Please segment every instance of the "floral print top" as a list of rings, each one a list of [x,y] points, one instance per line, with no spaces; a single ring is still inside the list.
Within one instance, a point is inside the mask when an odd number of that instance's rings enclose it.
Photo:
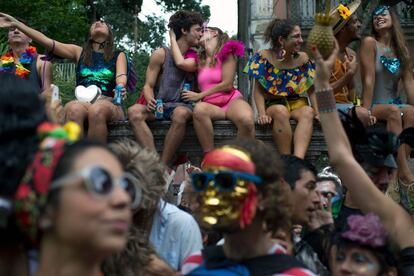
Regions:
[[[310,60],[298,67],[289,69],[280,69],[271,64],[268,60],[259,53],[257,53],[251,57],[244,71],[250,76],[254,77],[263,87],[266,92],[276,96],[283,96],[290,97],[297,96],[307,91],[313,84],[315,73],[315,64]]]

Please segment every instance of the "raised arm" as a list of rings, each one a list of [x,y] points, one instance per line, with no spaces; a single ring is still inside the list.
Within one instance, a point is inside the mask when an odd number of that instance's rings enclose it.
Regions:
[[[153,52],[150,58],[149,64],[146,71],[146,76],[144,85],[143,90],[144,96],[149,108],[154,110],[156,106],[156,101],[154,97],[154,88],[156,84],[159,75],[164,62],[165,56],[165,51],[162,47]]]
[[[319,106],[321,124],[327,145],[331,163],[335,168],[348,190],[351,194],[354,201],[365,213],[372,212],[377,214],[380,218],[391,238],[402,248],[414,246],[414,222],[411,216],[396,203],[391,199],[385,196],[374,184],[362,168],[353,157],[351,148],[335,107],[335,101],[332,88],[329,84],[329,78],[333,64],[335,60],[337,48],[328,60],[324,61],[318,51],[315,51],[316,63],[315,93]]]
[[[197,63],[195,59],[191,58],[185,59],[179,48],[174,31],[170,29],[169,33],[170,39],[171,51],[174,61],[175,65],[182,70],[188,72],[193,72],[197,71]]]
[[[79,59],[82,51],[82,48],[76,45],[71,44],[67,44],[55,41],[37,30],[33,29],[9,15],[4,13],[0,13],[0,28],[17,28],[28,36],[35,41],[42,45],[46,49],[63,58],[70,59],[76,63]]]
[[[376,43],[375,39],[371,37],[367,37],[363,39],[360,50],[361,72],[361,78],[363,86],[362,99],[362,106],[369,110],[371,109],[373,94],[374,94],[375,74],[375,69]]]

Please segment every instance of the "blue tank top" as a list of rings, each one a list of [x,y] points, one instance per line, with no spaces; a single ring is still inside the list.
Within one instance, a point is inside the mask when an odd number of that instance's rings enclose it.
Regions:
[[[86,87],[92,85],[98,86],[101,90],[103,95],[110,97],[114,96],[113,90],[116,85],[115,78],[116,80],[116,62],[120,51],[115,51],[112,58],[107,62],[105,62],[103,53],[93,52],[92,55],[92,65],[88,66],[84,63],[83,58],[83,51],[76,68],[76,85],[82,85]]]

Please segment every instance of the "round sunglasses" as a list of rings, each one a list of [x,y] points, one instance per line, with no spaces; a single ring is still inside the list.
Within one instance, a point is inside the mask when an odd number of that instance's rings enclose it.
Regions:
[[[252,182],[256,184],[262,184],[262,178],[258,176],[252,174],[240,172],[232,171],[223,172],[215,173],[204,172],[200,173],[195,173],[191,175],[193,188],[198,192],[201,192],[206,190],[210,182],[213,182],[213,184],[219,191],[228,192],[233,191],[237,184],[238,180],[246,180]]]
[[[128,173],[124,173],[121,177],[117,178],[112,177],[110,173],[105,169],[101,167],[97,166],[90,166],[80,171],[68,174],[52,182],[50,188],[51,190],[56,189],[63,186],[67,184],[70,179],[75,178],[82,178],[85,184],[88,191],[92,194],[96,196],[106,196],[110,194],[114,189],[115,185],[119,185],[131,198],[131,208],[136,209],[140,205],[142,198],[142,190],[136,183],[136,178],[132,174]]]

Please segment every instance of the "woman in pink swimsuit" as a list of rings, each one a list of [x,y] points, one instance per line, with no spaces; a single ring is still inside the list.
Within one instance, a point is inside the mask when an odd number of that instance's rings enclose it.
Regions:
[[[207,27],[204,32],[200,42],[202,48],[197,59],[186,60],[185,63],[193,63],[185,66],[188,71],[191,68],[198,71],[198,84],[201,92],[199,93],[187,90],[183,92],[183,99],[196,103],[193,113],[194,126],[200,143],[205,154],[214,148],[214,136],[213,121],[228,119],[232,121],[237,127],[238,130],[237,137],[255,137],[255,131],[253,115],[253,111],[249,104],[243,99],[243,95],[238,90],[233,87],[233,82],[236,70],[237,62],[235,56],[244,56],[244,45],[240,42],[229,39],[228,35],[218,28],[212,27]],[[180,64],[180,60],[183,59],[182,54],[173,47],[177,44],[172,42],[172,51],[176,64]]]

